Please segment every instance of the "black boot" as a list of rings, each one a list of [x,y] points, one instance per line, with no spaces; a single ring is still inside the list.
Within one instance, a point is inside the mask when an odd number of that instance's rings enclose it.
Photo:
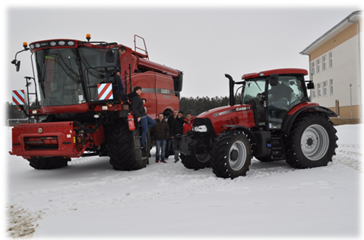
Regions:
[[[147,154],[146,147],[142,147],[141,149],[143,158],[144,157],[147,157]]]

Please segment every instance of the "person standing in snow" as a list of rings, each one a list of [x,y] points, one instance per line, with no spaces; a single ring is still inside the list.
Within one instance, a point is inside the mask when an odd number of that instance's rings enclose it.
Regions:
[[[164,117],[163,113],[158,113],[158,118],[155,124],[152,128],[151,130],[153,133],[155,138],[156,148],[156,163],[161,162],[166,163],[165,158],[165,153],[166,143],[169,138],[170,132],[170,130],[168,124],[164,119]]]
[[[187,113],[186,116],[185,122],[183,126],[183,134],[186,134],[187,132],[192,130],[194,118],[190,113]]]
[[[133,112],[137,121],[141,123],[142,127],[141,143],[142,147],[142,152],[143,156],[146,156],[146,139],[145,141],[146,135],[148,130],[155,125],[155,121],[146,114],[145,109],[143,105],[143,102],[140,96],[142,89],[140,86],[136,86],[133,91],[132,93],[128,94],[128,97],[131,103],[131,109]]]
[[[183,111],[179,111],[177,116],[175,120],[175,124],[174,129],[175,127],[174,136],[172,137],[176,138],[174,137],[179,134],[182,135],[183,133],[183,127],[185,123],[184,116],[183,117],[184,112]],[[179,160],[179,154],[176,150],[175,152],[174,155],[175,161],[173,162],[177,163]]]
[[[169,155],[173,154],[173,149],[172,147],[173,139],[175,135],[175,128],[176,118],[178,114],[178,112],[176,109],[173,113],[173,115],[168,118],[167,122],[169,126],[170,130],[170,137],[167,142],[166,149],[166,159],[168,159]]]

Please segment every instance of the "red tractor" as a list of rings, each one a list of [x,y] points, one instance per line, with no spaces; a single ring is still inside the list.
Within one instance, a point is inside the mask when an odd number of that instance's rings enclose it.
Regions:
[[[211,167],[216,176],[224,178],[233,178],[246,175],[253,156],[261,162],[267,162],[279,160],[285,160],[293,168],[309,168],[327,165],[335,154],[337,137],[335,128],[329,118],[337,116],[334,112],[315,103],[311,103],[307,94],[307,89],[315,88],[313,82],[304,80],[304,75],[308,75],[305,69],[276,69],[257,73],[246,74],[242,76],[243,81],[235,82],[229,74],[224,75],[230,80],[229,89],[230,93],[229,106],[215,108],[200,114],[194,119],[192,131],[176,138],[174,147],[181,155],[182,162],[186,168],[197,170],[201,168]],[[241,89],[238,95],[234,96],[234,85],[239,85]],[[239,104],[235,103],[237,97]]]
[[[146,107],[147,113],[154,120],[159,112],[170,114],[179,108],[179,99],[183,78],[181,71],[149,61],[148,54],[144,39],[136,35],[134,37],[134,50],[122,45],[115,42],[91,41],[88,33],[86,41],[67,39],[56,39],[33,42],[28,46],[24,43],[24,49],[16,53],[15,58],[12,62],[19,72],[20,62],[16,58],[18,53],[30,50],[33,69],[34,77],[26,77],[26,86],[28,90],[24,96],[24,91],[13,91],[13,100],[18,105],[25,102],[23,98],[28,97],[28,106],[19,106],[30,119],[42,119],[42,122],[20,124],[12,129],[12,150],[11,155],[21,156],[29,161],[31,166],[36,169],[51,169],[66,166],[71,159],[89,155],[109,156],[111,165],[117,170],[133,170],[145,167],[148,162],[148,157],[141,155],[140,128],[129,109],[130,103],[122,101],[120,88],[123,82],[125,96],[133,90],[132,86],[138,86],[143,87],[141,97],[147,99]],[[36,84],[34,93],[30,93],[28,87],[32,80],[39,85],[40,102],[38,98],[38,92]],[[148,153],[151,146],[151,137],[148,131],[146,140]],[[145,48],[136,47],[136,41],[142,39]],[[121,57],[118,50],[121,46],[125,47],[125,52]],[[129,129],[128,121],[135,124],[136,130]],[[35,102],[30,104],[29,95],[35,95]]]

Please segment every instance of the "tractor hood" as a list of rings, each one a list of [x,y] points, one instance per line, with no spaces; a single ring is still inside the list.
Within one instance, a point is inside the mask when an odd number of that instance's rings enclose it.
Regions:
[[[225,106],[212,109],[202,113],[197,116],[194,121],[194,127],[206,125],[210,125],[210,126],[206,126],[208,130],[211,126],[214,129],[216,135],[220,133],[225,129],[232,125],[236,126],[237,125],[245,127],[250,128],[255,126],[253,110],[251,105],[247,104],[242,105],[238,105],[230,106]]]

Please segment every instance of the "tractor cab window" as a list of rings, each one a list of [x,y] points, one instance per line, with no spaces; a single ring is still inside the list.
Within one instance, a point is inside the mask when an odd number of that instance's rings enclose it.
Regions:
[[[97,86],[97,84],[106,83],[113,83],[115,89],[116,85],[116,81],[115,76],[117,67],[118,57],[117,51],[107,48],[98,48],[80,47],[79,50],[82,65],[82,69],[83,75],[85,79],[87,92],[88,97],[91,102],[99,101]]]
[[[73,105],[85,102],[85,100],[82,85],[80,80],[79,71],[80,67],[76,57],[76,50],[64,48],[62,49],[46,49],[35,53],[36,66],[40,88],[41,101],[43,106],[54,106]]]
[[[264,95],[266,80],[264,79],[253,79],[251,80],[247,80],[244,87],[243,92],[243,101],[242,99],[243,104],[251,104],[255,110],[255,119],[259,126],[265,125],[264,109],[265,93]]]
[[[289,110],[299,103],[300,103],[304,96],[302,85],[302,81],[293,76],[279,76],[278,83],[275,87],[268,84],[268,116],[269,128],[274,129],[280,129],[282,122]]]

